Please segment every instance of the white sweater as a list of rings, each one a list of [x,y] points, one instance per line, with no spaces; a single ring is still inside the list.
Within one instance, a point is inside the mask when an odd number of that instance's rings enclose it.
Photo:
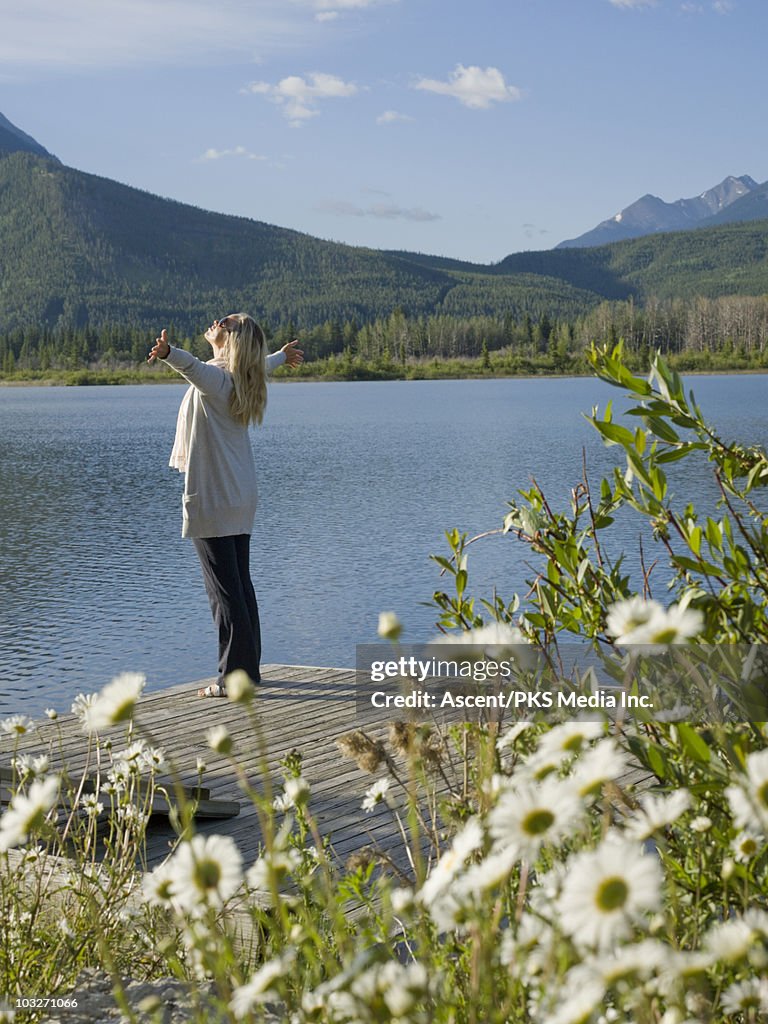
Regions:
[[[187,351],[171,348],[166,362],[192,385],[185,394],[178,414],[175,439],[169,465],[185,474],[182,537],[216,537],[251,533],[258,497],[255,466],[247,427],[235,421],[229,410],[229,400],[233,387],[233,380],[223,359],[215,358],[205,364]],[[267,357],[267,369],[271,370],[285,362],[285,353],[279,352]]]

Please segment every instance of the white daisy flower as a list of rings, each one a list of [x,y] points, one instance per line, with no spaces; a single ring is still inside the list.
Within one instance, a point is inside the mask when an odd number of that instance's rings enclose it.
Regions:
[[[657,601],[647,600],[637,595],[615,603],[608,608],[606,624],[606,633],[616,638],[616,642],[622,645],[640,643],[649,643],[645,632],[653,621],[664,611],[662,607]]]
[[[402,624],[396,613],[391,612],[381,612],[379,615],[377,631],[379,637],[390,640],[397,640],[402,631]]]
[[[725,793],[729,803],[733,820],[737,827],[749,830],[760,824],[758,814],[746,790],[739,784],[726,787]]]
[[[244,703],[250,700],[254,696],[255,690],[253,682],[245,671],[238,669],[226,676],[224,680],[224,685],[226,694],[230,702],[237,703]]]
[[[0,730],[8,735],[15,736],[25,735],[34,727],[34,723],[31,719],[24,715],[18,714],[2,720],[0,723]]]
[[[58,717],[58,713],[55,709],[51,708],[46,708],[45,713],[47,718],[52,721],[56,720]]]
[[[544,1024],[584,1024],[592,1018],[594,1011],[604,1003],[605,987],[601,980],[582,966],[568,973],[573,976],[566,979],[566,985],[558,995],[559,1004],[553,1012],[542,1018]]]
[[[392,910],[395,915],[400,915],[404,913],[412,907],[414,902],[414,891],[409,887],[397,887],[390,892]]]
[[[631,976],[647,977],[659,970],[667,969],[670,959],[670,949],[668,945],[653,939],[647,939],[621,947],[610,956],[601,956],[598,968],[600,974],[606,986],[613,986],[618,981]]]
[[[691,609],[681,603],[665,609],[656,601],[643,599],[637,595],[613,605],[608,610],[606,632],[616,638],[616,643],[622,646],[634,646],[653,647],[684,642],[700,634],[704,626],[704,616],[699,610]]]
[[[297,806],[303,805],[308,801],[310,794],[310,786],[306,779],[302,776],[297,776],[286,779],[284,788],[285,796],[291,801],[292,805]]]
[[[386,798],[391,782],[389,778],[382,778],[376,782],[366,791],[364,799],[361,806],[366,813],[372,812],[377,805]]]
[[[501,752],[514,745],[517,739],[522,733],[530,728],[534,724],[531,722],[517,722],[506,731],[503,736],[497,740],[497,750]]]
[[[751,907],[744,912],[743,919],[756,934],[763,937],[768,937],[768,912],[755,907]]]
[[[516,661],[521,667],[526,667],[535,662],[535,654],[520,629],[508,623],[494,621],[481,627],[458,634],[444,634],[434,639],[431,644],[439,646],[450,646],[458,648],[457,654],[462,653],[466,658],[480,660],[486,658],[497,660],[504,658]]]
[[[479,820],[473,817],[468,820],[462,829],[454,838],[451,848],[444,852],[419,891],[417,897],[418,901],[426,906],[430,906],[438,895],[446,889],[461,869],[469,856],[481,847],[483,840],[483,832]]]
[[[252,976],[246,984],[235,988],[229,1006],[236,1019],[241,1020],[249,1016],[256,1006],[267,1001],[274,990],[274,983],[288,973],[295,960],[295,951],[288,949],[280,956],[263,964]]]
[[[205,837],[198,835],[182,844],[167,864],[172,874],[170,893],[173,903],[193,916],[199,916],[207,907],[219,907],[236,892],[242,882],[242,857],[232,837],[214,835]]]
[[[567,833],[574,822],[583,812],[583,808],[575,793],[570,781],[549,777],[539,782],[525,782],[504,792],[488,817],[490,832],[500,847],[514,847],[519,857],[528,861],[535,860],[543,843],[556,843]]]
[[[756,811],[763,826],[768,828],[768,748],[751,753],[746,760],[746,779],[748,796]]]
[[[153,871],[144,874],[142,881],[142,890],[145,901],[153,905],[167,906],[171,904],[172,898],[173,870],[168,861],[156,867]]]
[[[395,961],[388,961],[378,969],[377,984],[389,1011],[395,1018],[402,1019],[409,1014],[417,1000],[427,991],[428,983],[427,971],[421,963],[412,962],[404,966]]]
[[[541,736],[536,754],[556,753],[563,758],[577,754],[590,743],[604,735],[605,729],[603,722],[571,720],[557,725]]]
[[[631,819],[625,823],[624,831],[626,835],[638,840],[645,840],[655,833],[676,822],[691,806],[691,795],[687,789],[681,788],[667,795],[642,794],[639,800],[639,808],[634,811]]]
[[[4,852],[26,841],[30,833],[42,824],[48,812],[54,805],[58,796],[60,781],[59,776],[50,776],[45,779],[33,782],[26,793],[18,792],[13,796],[7,810],[0,819],[0,852]]]
[[[208,729],[205,735],[207,743],[210,749],[217,753],[224,755],[228,755],[233,750],[233,741],[228,729],[225,725],[219,724]]]
[[[97,694],[95,700],[84,711],[84,724],[87,732],[96,732],[131,718],[135,706],[147,682],[144,674],[128,672],[117,676]]]
[[[594,796],[606,782],[610,782],[621,776],[627,769],[627,758],[613,739],[607,737],[580,756],[570,777],[577,795],[582,798]]]
[[[301,864],[301,857],[298,851],[294,849],[283,850],[275,849],[271,855],[265,855],[258,858],[246,873],[246,880],[249,887],[257,891],[270,891],[273,883],[279,889],[284,885],[288,876],[298,870]]]
[[[476,897],[506,880],[519,859],[518,852],[516,846],[511,846],[499,849],[495,849],[476,864],[471,865],[467,870],[456,879],[455,888],[457,896],[461,899],[468,897]]]
[[[712,828],[713,822],[708,816],[701,815],[694,818],[690,821],[690,828],[697,833],[703,833]]]
[[[83,809],[89,816],[97,816],[102,813],[104,809],[104,805],[98,801],[97,795],[94,793],[90,793],[83,795],[80,802]]]
[[[71,712],[79,721],[85,729],[88,716],[92,707],[95,703],[97,698],[97,694],[89,694],[87,695],[80,693],[75,698],[71,706]]]
[[[605,840],[593,851],[585,851],[570,859],[559,903],[559,921],[562,928],[578,946],[605,949],[630,933],[632,923],[644,913],[658,909],[661,899],[662,871],[655,857],[644,854],[637,844],[614,838]]]
[[[721,1010],[730,1015],[741,1013],[745,1014],[746,1019],[754,1019],[755,1014],[761,1016],[768,1013],[768,983],[765,979],[751,978],[733,984],[723,992],[721,1002]]]
[[[734,962],[739,960],[746,956],[752,946],[755,934],[754,930],[745,919],[732,919],[717,924],[711,928],[705,937],[704,944],[705,951],[710,954],[715,961]]]

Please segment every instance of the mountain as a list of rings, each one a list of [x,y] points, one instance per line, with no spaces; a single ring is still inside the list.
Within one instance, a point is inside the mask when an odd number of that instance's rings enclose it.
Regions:
[[[711,213],[701,224],[739,208],[741,223],[716,224],[680,232],[655,233],[602,246],[509,254],[501,263],[486,265],[403,251],[381,251],[333,243],[257,220],[212,213],[67,167],[3,118],[0,128],[15,150],[0,150],[0,336],[30,324],[57,330],[115,325],[151,331],[165,325],[192,332],[234,307],[249,310],[269,327],[329,325],[329,336],[339,337],[343,322],[368,323],[400,309],[409,317],[492,317],[520,323],[524,317],[572,320],[608,300],[689,297],[768,294],[768,186],[755,186],[751,179],[733,179],[677,209]],[[765,207],[766,220],[756,220]]]
[[[53,156],[33,138],[22,131],[0,113],[0,156],[10,153],[22,151],[34,153],[38,155],[47,157],[58,162],[57,158]]]
[[[752,218],[738,216],[738,203],[760,187],[748,174],[740,177],[730,176],[714,187],[695,197],[668,203],[653,195],[647,194],[620,212],[579,237],[559,243],[558,248],[580,248],[603,245],[622,240],[662,232],[685,230],[713,222],[713,218],[719,217],[718,224]]]
[[[189,331],[235,307],[248,310],[268,324],[316,325],[328,321],[367,321],[387,316],[399,306],[411,317],[440,312],[461,316],[483,315],[538,316],[546,309],[553,316],[571,316],[598,303],[601,298],[565,281],[538,275],[517,275],[511,280],[473,264],[431,266],[408,256],[333,243],[259,221],[209,212],[64,166],[54,159],[27,152],[14,152],[0,158],[0,332],[31,321],[53,327],[80,327],[116,323],[153,328],[168,322]]]
[[[735,221],[745,221],[762,220],[768,218],[768,182],[755,188],[735,201],[726,208],[715,213],[702,222],[702,226],[712,226]]]

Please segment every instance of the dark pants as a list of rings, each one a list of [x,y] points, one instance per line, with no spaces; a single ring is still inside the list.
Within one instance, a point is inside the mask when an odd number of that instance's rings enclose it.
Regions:
[[[227,674],[237,669],[243,669],[254,682],[260,682],[261,637],[258,607],[249,571],[249,555],[250,535],[242,535],[208,538],[192,538],[200,560],[214,622],[218,630],[219,646],[218,682],[222,683]]]

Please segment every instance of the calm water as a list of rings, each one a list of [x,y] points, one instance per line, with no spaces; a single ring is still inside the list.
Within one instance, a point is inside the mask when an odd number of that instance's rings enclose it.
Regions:
[[[447,552],[442,530],[455,526],[472,534],[500,526],[509,499],[535,475],[556,507],[563,507],[581,474],[581,451],[586,446],[592,478],[609,470],[617,456],[605,448],[580,414],[612,397],[620,410],[621,394],[593,379],[299,384],[273,385],[265,427],[253,432],[261,498],[252,545],[252,571],[261,606],[266,662],[352,666],[357,643],[374,641],[379,610],[396,610],[405,624],[407,641],[433,637],[435,612],[422,604],[443,584],[428,554]],[[50,705],[66,711],[76,693],[96,690],[121,670],[144,671],[152,689],[215,674],[215,637],[193,546],[180,538],[182,477],[167,465],[182,387],[0,388],[0,714],[23,711],[34,716]],[[728,437],[768,444],[767,377],[696,377],[692,383],[705,413]],[[525,586],[527,550],[512,538],[492,537],[471,547],[470,580],[483,595],[495,584],[505,597]],[[705,468],[675,482],[677,493],[713,501]],[[618,547],[636,545],[637,527],[624,524]]]

